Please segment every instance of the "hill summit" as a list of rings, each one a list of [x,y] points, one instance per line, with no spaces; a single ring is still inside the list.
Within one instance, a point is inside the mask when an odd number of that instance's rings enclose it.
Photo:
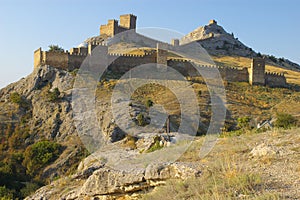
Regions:
[[[210,54],[215,55],[234,55],[246,57],[253,57],[258,55],[253,50],[245,45],[236,38],[235,38],[233,33],[229,33],[225,31],[223,27],[219,25],[215,20],[210,20],[208,25],[203,26],[199,27],[185,36],[181,40],[181,44],[183,44],[191,42],[196,41],[202,45]]]

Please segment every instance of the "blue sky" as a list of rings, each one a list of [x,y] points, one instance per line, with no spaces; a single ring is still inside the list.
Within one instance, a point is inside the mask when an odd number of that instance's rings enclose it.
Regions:
[[[118,18],[122,14],[132,13],[138,16],[138,27],[158,27],[171,29],[186,34],[203,25],[207,24],[210,19],[216,19],[228,32],[232,32],[245,44],[259,52],[287,58],[300,64],[300,21],[300,0],[253,0],[249,1],[243,0],[178,0],[174,1],[166,0],[26,0],[0,0],[0,45],[0,62],[0,88],[29,74],[33,68],[33,51],[40,47],[46,50],[49,44],[57,44],[66,49],[76,46],[87,38],[99,34],[99,26],[106,23],[107,19]]]

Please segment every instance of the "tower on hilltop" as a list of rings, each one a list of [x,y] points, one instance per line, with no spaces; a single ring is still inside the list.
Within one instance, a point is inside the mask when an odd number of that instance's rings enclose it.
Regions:
[[[120,27],[122,27],[128,29],[136,29],[136,23],[137,17],[135,15],[131,14],[127,14],[125,15],[121,15],[120,18]]]
[[[137,16],[130,14],[120,15],[120,25],[118,21],[119,20],[111,19],[113,20],[108,20],[108,23],[105,25],[101,25],[100,30],[100,35],[105,35],[109,37],[112,37],[117,34],[128,30],[135,30],[136,28],[136,24]]]

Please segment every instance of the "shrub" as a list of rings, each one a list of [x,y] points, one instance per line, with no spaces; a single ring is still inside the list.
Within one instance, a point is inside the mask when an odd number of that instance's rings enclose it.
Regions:
[[[57,143],[48,141],[40,141],[26,148],[24,155],[24,159],[23,164],[27,169],[28,173],[31,175],[35,174],[37,171],[44,167],[48,164],[56,160],[59,156],[61,152],[61,145]]]
[[[277,118],[274,124],[275,127],[281,128],[288,129],[296,125],[297,120],[296,119],[296,118],[289,114],[285,113],[277,113],[276,118]]]
[[[146,102],[146,107],[148,108],[152,107],[154,103],[153,102],[151,99],[148,99]]]
[[[126,139],[124,145],[124,146],[129,148],[131,149],[135,149],[137,148],[136,143],[138,139],[135,137],[131,135],[126,135]]]
[[[16,92],[15,92],[10,95],[10,99],[13,103],[17,104],[21,107],[27,109],[29,108],[29,105],[25,98],[23,96]]]
[[[22,196],[25,197],[26,197],[34,193],[40,186],[38,184],[34,183],[26,183],[25,187],[20,190]]]
[[[283,58],[279,58],[279,62],[284,62],[286,60]]]
[[[271,55],[272,56],[268,56],[269,59],[275,63],[277,63],[277,58],[275,56]]]
[[[15,92],[10,95],[10,99],[13,103],[20,104],[22,103],[22,97],[19,93]]]
[[[137,119],[139,127],[140,126],[144,126],[145,124],[145,119],[143,114],[141,112],[140,114],[138,114],[136,119]]]
[[[154,143],[146,152],[148,153],[153,152],[159,150],[163,148],[160,144],[160,140],[158,136],[154,138]]]
[[[247,116],[243,116],[245,117],[241,117],[237,119],[238,125],[239,128],[244,129],[248,129],[252,128],[250,126],[251,117]]]
[[[48,91],[47,98],[49,101],[53,102],[58,100],[59,98],[60,92],[58,88],[56,88],[51,92],[52,91]]]
[[[13,199],[13,192],[5,187],[6,186],[0,186],[0,199],[3,200],[9,200]]]
[[[64,49],[61,47],[57,45],[50,45],[48,46],[49,48],[49,52],[64,52]]]

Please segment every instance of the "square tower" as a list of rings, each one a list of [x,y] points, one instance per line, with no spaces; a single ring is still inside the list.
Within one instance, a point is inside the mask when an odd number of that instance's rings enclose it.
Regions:
[[[136,23],[137,17],[135,15],[131,14],[127,14],[125,15],[121,15],[120,18],[120,27],[122,27],[128,29],[136,29]]]
[[[105,25],[101,25],[100,30],[100,35],[106,35],[110,37],[115,36],[113,35],[117,34],[118,26],[118,20],[116,20],[112,19],[107,21],[109,22]]]
[[[262,58],[255,58],[253,59],[252,60],[251,67],[249,71],[249,83],[252,85],[265,85],[265,60]]]

